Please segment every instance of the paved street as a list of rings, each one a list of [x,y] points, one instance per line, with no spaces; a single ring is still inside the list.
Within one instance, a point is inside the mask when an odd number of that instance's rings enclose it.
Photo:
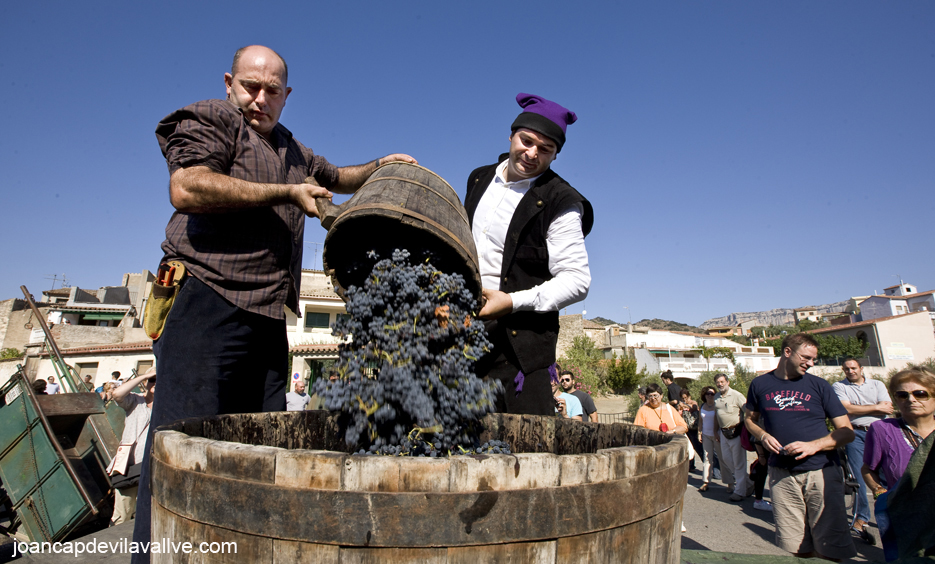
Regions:
[[[771,513],[753,509],[754,498],[750,497],[739,503],[729,502],[725,487],[714,481],[707,492],[701,494],[697,489],[701,484],[701,474],[690,473],[684,500],[683,519],[687,530],[682,536],[681,548],[750,554],[789,555],[774,544],[774,527]],[[871,546],[855,538],[855,547],[859,555],[853,562],[883,562],[883,552],[879,545]],[[769,499],[768,485],[763,499]],[[878,537],[875,527],[872,532]]]

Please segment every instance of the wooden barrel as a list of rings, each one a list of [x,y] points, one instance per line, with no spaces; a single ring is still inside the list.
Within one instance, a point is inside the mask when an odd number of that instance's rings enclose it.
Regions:
[[[383,258],[389,258],[395,248],[410,250],[416,260],[424,260],[420,253],[427,251],[431,253],[432,264],[441,272],[462,274],[469,288],[479,297],[481,288],[477,255],[467,215],[456,193],[444,179],[426,168],[408,163],[394,162],[379,167],[349,201],[337,206],[324,199],[317,199],[322,226],[328,229],[323,250],[323,268],[331,277],[337,292],[341,297],[350,285],[360,285],[370,273],[370,263],[366,259],[367,252],[374,250]]]
[[[527,452],[515,455],[455,456],[440,459],[351,455],[341,451],[332,417],[325,411],[232,415],[184,420],[156,432],[153,458],[153,540],[166,538],[219,551],[199,554],[199,561],[288,562],[594,562],[679,563],[682,501],[688,474],[687,439],[624,424],[591,424],[536,416],[488,415],[484,439],[500,438]],[[188,562],[189,554],[152,554],[153,562]],[[236,544],[237,556],[220,553],[224,542]]]

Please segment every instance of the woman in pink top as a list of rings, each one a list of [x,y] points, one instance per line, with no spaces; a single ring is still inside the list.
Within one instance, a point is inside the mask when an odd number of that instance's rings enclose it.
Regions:
[[[662,388],[654,382],[647,387],[647,405],[640,407],[634,421],[634,425],[640,426],[650,429],[676,434],[685,434],[688,429],[686,423],[676,409],[667,404],[662,402]]]

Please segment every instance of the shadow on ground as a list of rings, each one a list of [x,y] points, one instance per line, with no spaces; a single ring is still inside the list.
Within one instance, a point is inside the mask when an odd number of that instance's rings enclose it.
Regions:
[[[709,550],[706,546],[692,539],[682,535],[680,544],[682,550]]]

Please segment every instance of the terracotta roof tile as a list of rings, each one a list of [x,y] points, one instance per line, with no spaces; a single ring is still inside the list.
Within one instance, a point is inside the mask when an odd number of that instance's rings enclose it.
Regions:
[[[585,329],[599,329],[603,330],[605,327],[599,323],[586,319],[582,319],[582,327]]]
[[[147,352],[152,351],[152,341],[141,341],[143,342],[120,343],[101,345],[93,345],[61,349],[62,356],[68,356],[90,354],[95,354],[137,352]],[[45,357],[49,356],[49,351],[45,351],[40,354]]]
[[[825,328],[806,331],[804,333],[815,334],[867,326],[880,322],[917,314],[929,314],[929,312],[925,311],[923,312],[914,312],[891,316],[877,318],[870,320],[833,326]]]
[[[702,334],[703,333],[698,333],[679,331],[672,330],[668,332],[679,334],[691,336],[701,337],[710,339],[711,338],[724,338],[716,335],[711,335],[706,333]]]
[[[905,299],[911,298],[918,297],[926,295],[935,294],[935,290],[929,290],[931,291],[919,292],[902,296],[902,298],[907,298]]]
[[[49,308],[54,311],[60,310],[64,311],[73,312],[102,313],[124,313],[134,306],[127,304],[78,305],[63,303],[49,304]]]
[[[342,301],[340,297],[335,292],[327,290],[310,290],[306,291],[304,290],[300,292],[300,297],[306,298],[307,297],[311,298],[332,299],[339,301]]]
[[[41,292],[45,295],[52,296],[62,296],[66,297],[70,295],[71,287],[62,288],[50,290],[45,290]]]
[[[866,298],[868,300],[874,298],[879,298],[893,300],[906,300],[906,299],[924,296],[932,294],[935,294],[935,290],[929,290],[931,291],[919,292],[900,296],[896,295],[877,295]]]
[[[338,344],[302,344],[290,347],[290,353],[297,354],[310,354],[314,355],[333,354],[338,354]]]

